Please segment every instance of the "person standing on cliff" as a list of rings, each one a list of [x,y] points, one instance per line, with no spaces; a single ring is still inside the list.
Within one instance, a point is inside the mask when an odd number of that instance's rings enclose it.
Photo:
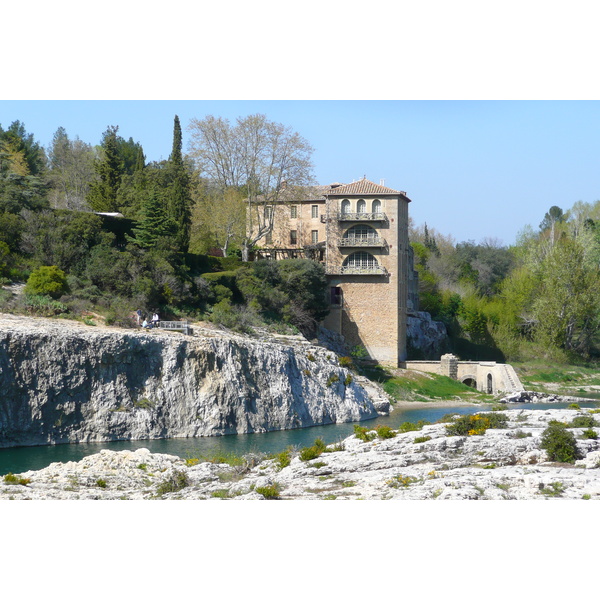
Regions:
[[[137,323],[139,327],[141,325],[142,317],[142,313],[141,309],[137,309],[136,313]]]

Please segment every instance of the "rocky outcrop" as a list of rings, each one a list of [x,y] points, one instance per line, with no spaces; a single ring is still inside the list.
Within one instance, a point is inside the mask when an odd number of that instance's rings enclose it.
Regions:
[[[318,346],[288,340],[264,341],[217,331],[205,331],[193,336],[157,330],[143,331],[89,326],[74,322],[1,315],[0,323],[0,447],[56,443],[205,436],[268,431],[376,418],[378,412],[367,392],[347,369],[340,367],[335,354]]]
[[[573,464],[552,463],[540,445],[542,433],[552,419],[569,423],[578,415],[591,414],[589,410],[515,410],[507,411],[507,429],[488,429],[484,435],[449,436],[446,424],[427,425],[419,431],[397,434],[394,438],[364,441],[352,435],[311,460],[302,461],[298,452],[289,454],[289,462],[250,454],[242,463],[232,466],[151,453],[147,449],[117,452],[105,450],[76,462],[55,463],[39,471],[30,471],[0,481],[0,499],[205,499],[228,498],[241,500],[260,499],[273,495],[285,499],[405,499],[419,500],[536,499],[600,499],[600,445],[597,439],[582,436],[583,428],[572,428],[582,458]],[[600,427],[592,427],[595,433],[600,434]]]
[[[432,320],[430,313],[422,312],[410,312],[407,317],[407,342],[412,352],[424,358],[437,358],[446,351],[446,348],[448,339],[445,325],[441,322]]]

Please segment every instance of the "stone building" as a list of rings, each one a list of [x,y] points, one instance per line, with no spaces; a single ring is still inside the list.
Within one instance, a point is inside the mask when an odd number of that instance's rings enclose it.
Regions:
[[[406,331],[407,311],[418,308],[410,305],[418,296],[416,292],[417,281],[412,266],[412,253],[408,238],[408,205],[410,201],[406,194],[365,179],[348,184],[335,183],[327,186],[318,186],[301,196],[291,197],[268,210],[275,210],[273,232],[261,241],[259,256],[274,259],[297,258],[311,258],[324,263],[329,283],[330,313],[322,324],[327,328],[343,335],[349,347],[364,348],[372,359],[389,366],[400,366],[406,359]]]

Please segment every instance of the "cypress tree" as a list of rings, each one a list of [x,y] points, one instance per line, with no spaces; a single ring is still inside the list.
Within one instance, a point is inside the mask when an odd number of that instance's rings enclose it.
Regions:
[[[177,229],[176,234],[176,246],[182,252],[187,252],[190,238],[191,216],[191,209],[190,178],[184,163],[182,155],[182,132],[178,115],[174,119],[173,144],[172,150],[169,160],[169,184],[166,196],[169,216],[175,222]]]

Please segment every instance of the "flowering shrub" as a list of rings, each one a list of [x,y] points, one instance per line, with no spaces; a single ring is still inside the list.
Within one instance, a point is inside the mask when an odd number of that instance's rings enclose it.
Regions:
[[[508,416],[501,413],[495,412],[489,413],[479,413],[472,415],[467,415],[460,417],[453,423],[447,426],[447,435],[451,436],[470,435],[482,435],[490,428],[498,429],[507,427]]]

